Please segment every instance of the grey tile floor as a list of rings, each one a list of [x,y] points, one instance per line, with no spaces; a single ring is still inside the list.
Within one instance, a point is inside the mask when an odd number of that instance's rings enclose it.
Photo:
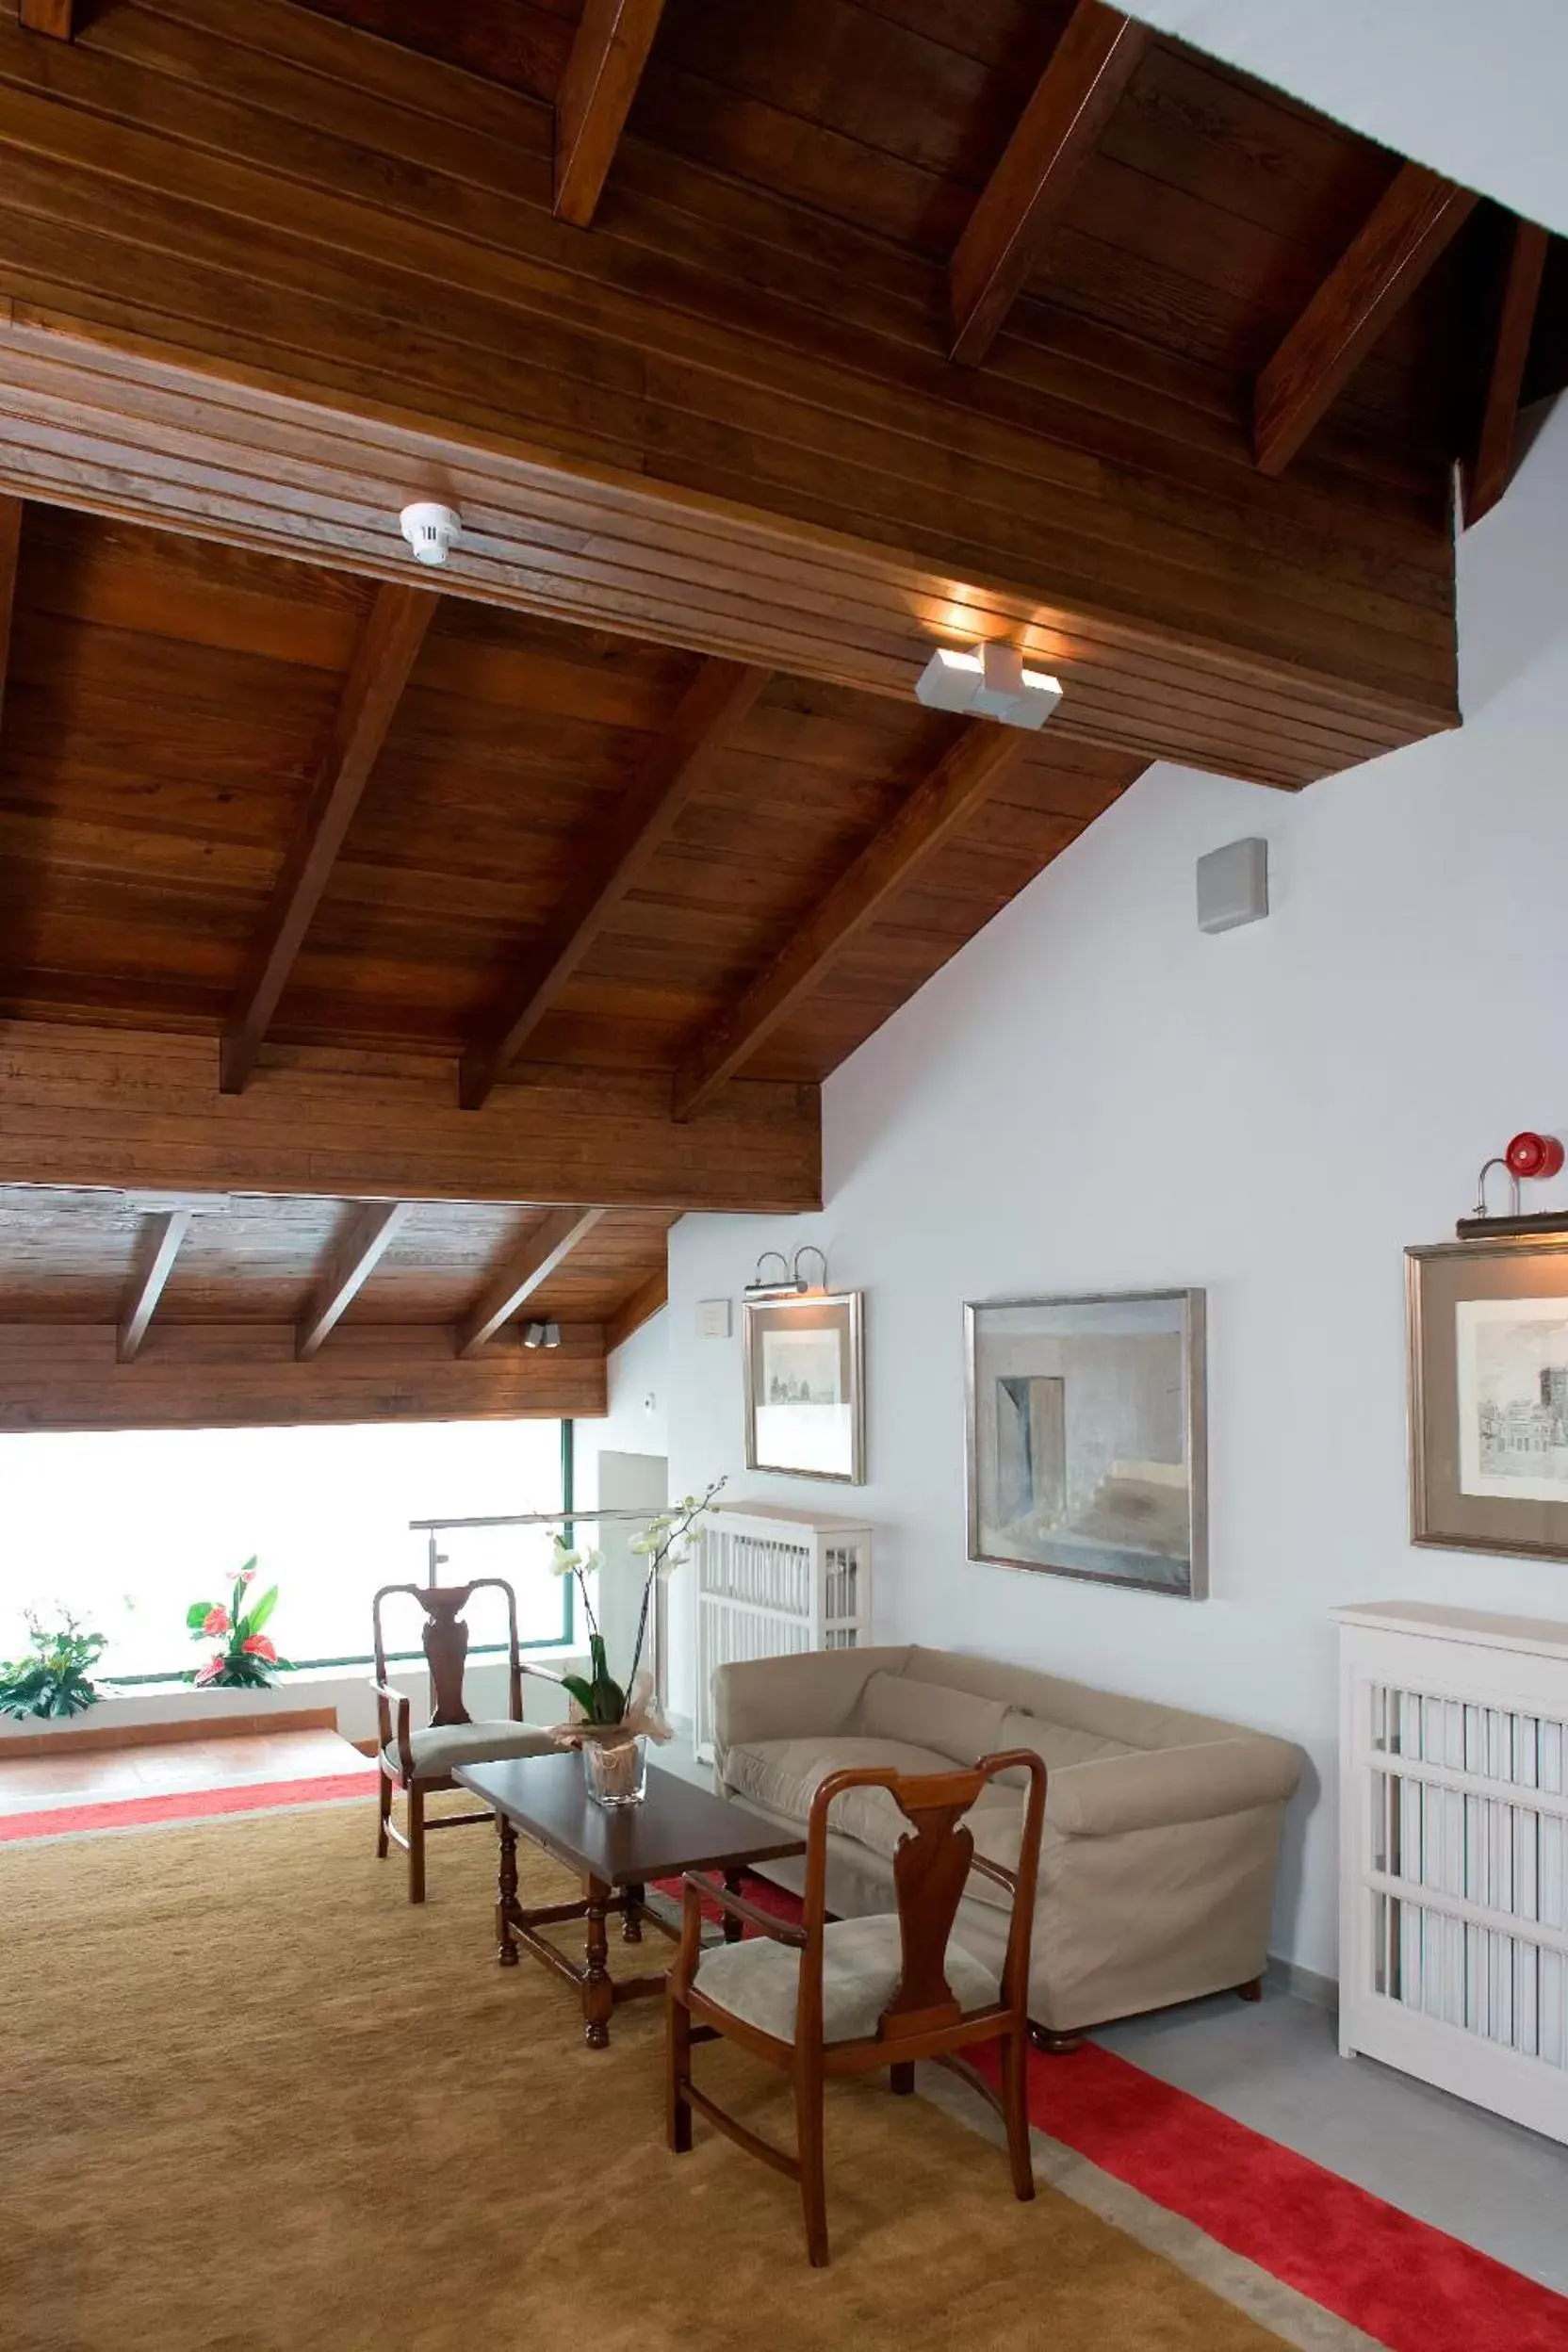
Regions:
[[[1568,2148],[1365,2058],[1341,2059],[1331,2015],[1269,1982],[1261,2004],[1248,2006],[1229,1996],[1118,2023],[1095,2038],[1149,2071],[1418,2217],[1568,2295]]]

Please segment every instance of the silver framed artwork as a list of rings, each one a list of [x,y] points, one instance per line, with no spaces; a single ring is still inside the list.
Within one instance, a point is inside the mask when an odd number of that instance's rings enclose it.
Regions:
[[[865,1457],[862,1293],[856,1291],[747,1300],[744,1305],[745,1467],[860,1485],[865,1480]]]
[[[965,1307],[969,1556],[975,1560],[1190,1599],[1208,1597],[1204,1292],[1182,1290],[972,1303]]]

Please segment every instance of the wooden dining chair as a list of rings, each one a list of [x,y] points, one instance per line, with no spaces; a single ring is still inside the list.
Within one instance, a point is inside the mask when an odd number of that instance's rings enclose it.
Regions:
[[[1028,1970],[1047,1775],[1038,1755],[1020,1749],[982,1758],[972,1768],[916,1777],[874,1768],[835,1771],[815,1790],[809,1815],[801,1924],[788,1926],[749,1901],[690,1871],[684,1877],[682,1938],[667,1989],[667,2135],[674,2153],[690,2150],[694,2107],[743,2148],[800,2182],[810,2263],[829,2261],[823,2149],[825,2081],[887,2066],[894,2093],[912,2092],[916,2060],[936,2059],[978,2089],[1004,2119],[1012,2183],[1019,2199],[1034,2197],[1026,2099]],[[825,1908],[829,1808],[850,1789],[885,1788],[910,1825],[893,1853],[895,1913],[829,1921]],[[759,2137],[695,2086],[692,2074],[692,2044],[721,2035],[792,2075],[798,2148],[793,2156]],[[963,1818],[989,1782],[1013,1770],[1028,1775],[1017,1869],[979,1855]],[[951,1937],[971,1870],[980,1871],[1011,1893],[1011,1912],[1001,1976]],[[757,1931],[755,1938],[703,1951],[700,1921],[705,1902]],[[1001,2099],[960,2051],[999,2039],[1003,2044]]]
[[[380,1588],[373,1599],[374,1689],[378,1703],[378,1856],[384,1858],[394,1842],[409,1854],[408,1898],[415,1904],[425,1901],[425,1832],[493,1821],[489,1810],[426,1817],[426,1798],[432,1793],[455,1788],[452,1772],[459,1764],[559,1752],[547,1728],[523,1723],[522,1683],[525,1672],[554,1682],[560,1678],[521,1659],[515,1593],[506,1580],[484,1576],[453,1588],[400,1584]],[[508,1619],[509,1716],[504,1720],[473,1721],[464,1702],[465,1669],[470,1636],[462,1614],[473,1593],[496,1588],[506,1596]],[[422,1645],[430,1674],[432,1707],[427,1727],[411,1729],[411,1700],[388,1682],[383,1604],[395,1595],[412,1595],[424,1613]],[[400,1789],[406,1796],[407,1833],[398,1827],[393,1815],[394,1794]]]

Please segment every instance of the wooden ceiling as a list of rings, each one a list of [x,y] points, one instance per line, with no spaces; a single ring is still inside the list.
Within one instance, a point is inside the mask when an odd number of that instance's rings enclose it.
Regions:
[[[106,1426],[128,1413],[360,1412],[582,1410],[606,1349],[660,1302],[666,1229],[686,1207],[789,1212],[820,1197],[817,1086],[1160,755],[1291,788],[1456,723],[1451,481],[1462,461],[1467,520],[1504,493],[1520,396],[1555,388],[1568,310],[1561,255],[1541,231],[1088,0],[22,0],[0,48],[0,1423]],[[1002,636],[1059,674],[1064,702],[1041,737],[924,710],[910,691],[931,646]],[[395,517],[415,494],[458,506],[465,527],[446,571],[414,566]],[[570,1332],[551,1365],[516,1344],[523,1307]]]

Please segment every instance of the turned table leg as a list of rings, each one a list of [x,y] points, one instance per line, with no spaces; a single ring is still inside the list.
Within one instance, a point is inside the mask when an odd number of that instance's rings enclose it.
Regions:
[[[645,1890],[642,1885],[632,1884],[625,1888],[626,1907],[622,1915],[622,1940],[630,1944],[639,1944],[643,1939],[643,1929],[639,1907],[644,1902]]]
[[[518,1963],[518,1950],[512,1933],[512,1915],[514,1908],[518,1884],[516,1858],[516,1831],[506,1816],[498,1816],[499,1856],[496,1913],[498,1964],[504,1967],[515,1967]]]
[[[608,1969],[607,1905],[612,1889],[595,1878],[586,1880],[586,1968],[582,1985],[582,2007],[585,2023],[584,2037],[589,2049],[602,2050],[609,2045],[609,2022],[613,2005],[612,1984]]]
[[[722,1917],[722,1934],[726,1943],[735,1943],[743,1940],[744,1922],[727,1911]],[[725,1886],[727,1892],[738,1895],[742,1892],[745,1872],[741,1869],[727,1868],[723,1872]]]

